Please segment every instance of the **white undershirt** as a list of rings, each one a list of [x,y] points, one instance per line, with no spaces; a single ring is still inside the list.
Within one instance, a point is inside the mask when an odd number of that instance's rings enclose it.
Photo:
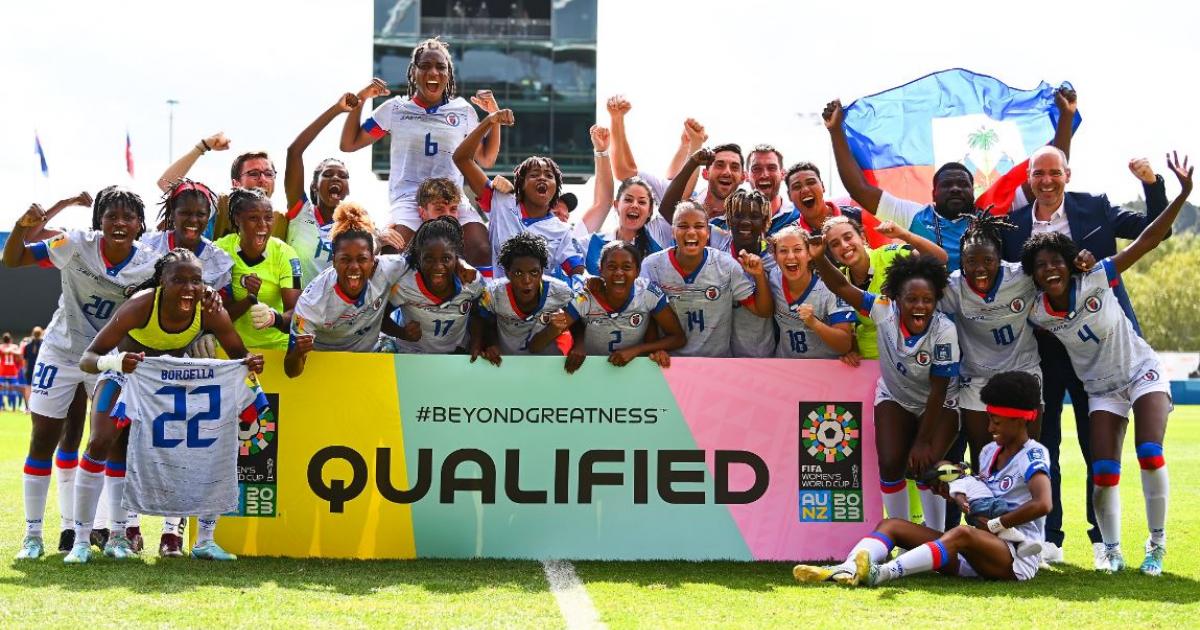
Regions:
[[[1036,199],[1031,208],[1032,216],[1032,225],[1031,234],[1034,235],[1044,233],[1057,232],[1070,237],[1070,230],[1063,206],[1062,200],[1056,209],[1052,212],[1048,221],[1042,221],[1038,219],[1038,203]]]

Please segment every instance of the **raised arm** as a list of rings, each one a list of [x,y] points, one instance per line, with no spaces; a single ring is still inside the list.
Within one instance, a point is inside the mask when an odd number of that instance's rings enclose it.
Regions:
[[[1075,115],[1077,111],[1077,93],[1071,88],[1062,87],[1055,91],[1055,102],[1059,112],[1059,117],[1051,145],[1061,150],[1069,157],[1071,143],[1074,129],[1073,124]],[[1032,188],[1027,178],[1021,185],[1026,199],[1034,199]]]
[[[1130,159],[1129,169],[1142,184],[1145,201],[1145,212],[1141,213],[1130,209],[1108,204],[1107,220],[1117,238],[1136,239],[1148,225],[1164,212],[1168,205],[1164,180],[1156,175],[1147,158]]]
[[[303,153],[323,130],[340,114],[352,111],[361,104],[357,96],[351,93],[345,93],[331,106],[319,115],[316,119],[303,129],[287,148],[284,176],[284,186],[287,208],[292,208],[305,193],[305,176],[303,160]]]
[[[358,105],[349,111],[342,130],[340,145],[340,150],[344,152],[351,152],[359,150],[375,142],[376,138],[372,137],[361,125],[361,112],[364,104],[373,98],[391,95],[386,82],[376,77],[370,84],[357,93]]]
[[[621,94],[608,98],[606,106],[610,115],[611,143],[611,161],[613,177],[617,180],[624,180],[637,174],[638,168],[628,143],[625,126],[625,116],[631,108],[631,104]]]
[[[1187,156],[1181,164],[1176,153],[1168,155],[1168,166],[1175,174],[1181,185],[1181,191],[1164,212],[1153,220],[1132,243],[1113,256],[1112,260],[1118,272],[1122,273],[1159,244],[1168,234],[1173,223],[1177,217],[1191,191],[1193,183],[1192,178],[1194,167],[1189,166]]]
[[[910,231],[891,221],[886,221],[875,227],[878,233],[888,237],[901,240],[911,246],[920,254],[932,256],[938,259],[941,263],[946,264],[949,260],[947,252],[935,243]]]
[[[46,228],[47,224],[59,213],[65,208],[75,205],[90,207],[93,201],[90,194],[85,191],[73,197],[61,200],[55,203],[45,214],[43,221],[40,225],[32,227],[26,231],[25,236],[28,242],[34,242],[49,239],[61,233],[61,231]]]
[[[610,142],[610,131],[606,128],[594,124],[589,131],[595,155],[594,194],[592,205],[582,213],[582,223],[590,234],[600,230],[612,206],[614,195],[614,189],[609,152]]]
[[[826,126],[830,134],[833,152],[840,178],[847,191],[853,199],[871,213],[876,212],[882,193],[879,188],[869,183],[861,168],[855,160],[846,137],[844,126],[844,111],[839,99],[827,104],[822,114]]]
[[[810,262],[826,286],[836,295],[856,310],[860,310],[866,293],[853,285],[832,263],[825,255],[825,246],[824,239],[820,234],[810,236],[807,242],[810,256]]]
[[[500,148],[500,141],[501,133],[489,133],[484,139],[476,153],[475,159],[485,169],[492,168],[497,160]],[[499,106],[491,90],[479,90],[470,99],[473,104],[483,110],[489,115],[499,110]]]
[[[456,166],[462,173],[465,181],[477,196],[483,194],[487,187],[488,179],[487,175],[475,159],[476,153],[484,137],[490,132],[500,134],[500,125],[511,126],[515,123],[513,112],[507,109],[503,109],[488,115],[480,123],[459,145],[453,153],[453,159]]]
[[[209,151],[226,151],[230,146],[230,142],[221,131],[197,142],[189,151],[169,166],[162,174],[156,183],[161,192],[167,192],[175,182],[185,177],[198,159],[201,156]]]
[[[691,117],[684,121],[683,130],[679,145],[668,166],[666,173],[666,179],[674,179],[679,173],[689,155],[703,147],[708,138],[704,126]]]
[[[663,198],[659,205],[659,212],[668,222],[672,222],[676,205],[682,200],[688,180],[700,166],[710,166],[715,158],[713,151],[705,147],[696,151],[689,157],[676,177],[672,180],[663,194]]]
[[[35,203],[23,214],[19,217],[8,237],[4,248],[3,261],[5,266],[11,268],[32,265],[37,261],[32,250],[26,242],[27,234],[35,229],[39,231],[46,221],[46,211],[39,205]]]

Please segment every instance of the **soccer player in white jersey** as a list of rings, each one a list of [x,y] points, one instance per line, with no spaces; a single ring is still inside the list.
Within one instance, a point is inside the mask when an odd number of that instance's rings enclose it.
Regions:
[[[657,284],[666,294],[687,335],[687,345],[674,352],[676,356],[725,357],[731,356],[732,325],[734,304],[739,303],[757,317],[771,318],[774,306],[761,257],[742,250],[737,260],[724,251],[708,247],[710,228],[705,211],[696,202],[679,202],[674,214],[674,234],[676,245],[668,249],[651,255],[642,263],[641,276]]]
[[[472,338],[471,349],[472,361],[479,356],[483,356],[498,366],[502,355],[563,355],[556,342],[562,332],[549,325],[552,316],[568,305],[575,296],[575,292],[563,282],[544,274],[549,258],[549,251],[544,238],[528,232],[515,235],[500,247],[499,263],[505,270],[505,278],[489,285],[481,300],[479,313],[486,319],[484,335]]]
[[[291,319],[290,339],[285,361],[285,374],[294,379],[304,371],[308,354],[313,351],[371,352],[377,344],[381,330],[394,336],[402,333],[396,323],[386,316],[389,310],[388,299],[392,288],[408,270],[407,262],[399,255],[375,256],[375,229],[366,210],[353,202],[343,202],[334,213],[330,235],[333,254],[332,266],[319,273],[299,297]]]
[[[766,236],[766,229],[770,215],[770,202],[758,191],[737,190],[725,199],[726,219],[730,231],[711,230],[710,247],[727,252],[736,259],[742,251],[758,256],[768,277],[776,268],[776,262]],[[775,355],[776,341],[773,317],[760,317],[739,304],[735,304],[732,321],[731,346],[732,356],[742,358],[763,358]],[[753,277],[747,276],[750,281],[754,281]]]
[[[513,113],[509,110],[501,110],[488,115],[480,124],[459,146],[454,155],[454,162],[462,172],[465,181],[477,195],[480,207],[489,214],[488,230],[491,240],[492,252],[497,253],[504,242],[518,233],[528,231],[539,235],[547,240],[551,254],[549,272],[572,285],[584,270],[583,252],[573,237],[571,226],[557,219],[552,210],[562,190],[562,174],[557,164],[550,157],[532,156],[526,159],[515,169],[512,194],[495,189],[474,157],[486,133],[499,133],[499,125],[514,125]],[[503,269],[492,263],[493,273],[496,278],[503,278]]]
[[[854,310],[845,302],[832,293],[821,279],[811,269],[808,242],[809,234],[797,226],[788,226],[771,237],[773,257],[777,266],[769,272],[769,280],[774,299],[774,321],[779,331],[779,338],[774,350],[774,356],[780,358],[833,359],[851,350],[853,339]]]
[[[593,231],[587,243],[585,261],[588,274],[599,275],[601,251],[611,242],[622,241],[634,244],[642,258],[671,246],[675,243],[670,223],[660,215],[654,212],[656,198],[651,186],[645,179],[635,176],[622,181],[617,190],[616,198],[610,207],[617,211],[617,226],[610,232]],[[605,213],[597,223],[602,224],[607,214],[607,207]]]
[[[299,254],[302,286],[306,286],[322,271],[331,265],[332,251],[330,232],[334,211],[350,192],[348,169],[340,159],[332,158],[323,159],[313,171],[311,182],[305,191],[305,171],[303,153],[322,131],[340,114],[352,111],[365,97],[365,90],[358,94],[346,93],[301,131],[287,149],[284,173],[284,188],[288,210],[285,216],[287,243]]]
[[[1053,232],[1035,235],[1023,246],[1022,267],[1034,279],[1040,292],[1030,315],[1030,322],[1052,334],[1062,342],[1088,396],[1090,432],[1092,446],[1095,514],[1105,548],[1104,562],[1097,561],[1097,570],[1112,573],[1125,567],[1120,545],[1121,509],[1119,492],[1121,448],[1131,408],[1134,416],[1135,445],[1141,471],[1149,538],[1140,571],[1151,576],[1161,575],[1166,548],[1165,530],[1169,485],[1163,452],[1163,438],[1172,403],[1170,389],[1158,357],[1144,339],[1137,335],[1112,291],[1122,274],[1165,238],[1192,189],[1192,168],[1175,158],[1167,161],[1183,187],[1179,195],[1132,243],[1085,274],[1073,274],[1069,266],[1075,258],[1078,247],[1064,234]]]
[[[358,94],[361,103],[348,114],[343,130],[340,147],[342,151],[351,152],[361,149],[391,133],[389,182],[392,226],[400,232],[405,241],[410,240],[420,223],[417,210],[416,191],[421,182],[430,177],[448,177],[461,188],[463,181],[451,158],[462,141],[478,125],[478,117],[471,103],[490,114],[499,109],[491,90],[481,90],[468,101],[457,95],[454,67],[449,47],[436,37],[419,43],[413,50],[407,76],[407,96],[391,98],[375,109],[363,124],[359,126],[361,106],[367,99],[390,95],[386,83],[378,78]],[[460,220],[463,224],[468,262],[485,272],[492,258],[486,231],[476,211],[464,200],[460,208]],[[473,152],[472,157],[486,168],[494,167],[500,148],[500,133],[496,129]]]
[[[140,286],[135,294],[117,310],[87,347],[78,363],[80,369],[87,374],[100,374],[89,440],[77,482],[76,495],[75,545],[64,559],[65,564],[87,563],[90,559],[90,535],[103,484],[109,488],[109,511],[113,530],[103,550],[106,556],[118,559],[132,558],[138,554],[125,534],[123,498],[128,437],[128,418],[120,417],[106,397],[116,401],[124,384],[124,374],[132,372],[146,356],[183,356],[189,345],[205,330],[213,332],[230,358],[243,359],[256,373],[262,370],[262,357],[248,354],[228,314],[213,294],[207,295],[200,260],[189,250],[177,248],[157,258],[151,278]],[[215,544],[213,534],[218,516],[201,514],[198,541],[192,552],[193,557],[202,559],[231,560],[235,558]],[[87,464],[107,457],[103,472]],[[145,423],[153,419],[137,418]]]
[[[404,322],[403,335],[398,336],[397,346],[400,353],[451,354],[468,349],[468,332],[481,334],[482,326],[473,313],[485,286],[480,276],[465,284],[461,279],[459,266],[463,248],[463,231],[454,217],[444,216],[422,224],[415,233],[406,255],[409,270],[393,285],[389,299],[392,306],[398,307]]]
[[[956,404],[956,378],[959,373],[960,352],[954,322],[936,309],[948,282],[946,267],[938,259],[925,255],[895,258],[887,272],[882,295],[860,290],[839,273],[824,254],[824,238],[810,238],[811,259],[828,289],[875,322],[881,374],[877,386],[874,409],[881,484],[885,509],[891,518],[910,518],[906,476],[918,478],[947,452],[958,433],[959,421]],[[944,529],[946,501],[932,493],[930,486],[918,485],[925,524],[935,529]]]
[[[601,252],[600,275],[589,279],[585,287],[565,309],[551,317],[550,326],[559,331],[572,330],[572,344],[564,368],[570,373],[576,371],[588,355],[607,355],[609,363],[618,367],[626,365],[636,357],[647,356],[664,368],[670,365],[669,352],[682,347],[687,341],[675,312],[669,307],[666,294],[653,283],[639,276],[642,262],[638,248],[626,241],[613,241]]]
[[[1028,436],[1027,425],[1037,417],[1041,399],[1039,381],[1035,376],[1022,372],[1004,372],[994,376],[981,393],[989,415],[989,431],[994,439],[982,451],[981,477],[994,496],[1005,501],[1013,509],[993,519],[971,515],[968,502],[960,495],[956,500],[965,515],[981,528],[962,524],[945,533],[898,518],[889,518],[879,523],[874,532],[857,543],[843,563],[829,567],[798,565],[793,570],[794,577],[801,582],[833,581],[855,585],[877,586],[896,579],[934,570],[950,576],[1023,581],[1033,578],[1039,567],[1038,554],[1021,555],[1016,544],[1001,539],[997,534],[1010,527],[1018,530],[1030,544],[1044,542],[1045,517],[1051,510],[1050,470],[1045,447]],[[888,563],[888,558],[895,547],[909,550]]]
[[[24,471],[25,535],[17,559],[34,559],[43,555],[42,526],[54,451],[69,425],[82,426],[86,407],[71,406],[80,388],[90,398],[97,380],[78,369],[78,358],[121,303],[125,302],[137,286],[153,274],[156,255],[135,240],[144,230],[144,205],[139,196],[127,190],[113,186],[98,192],[94,203],[90,230],[69,230],[37,243],[25,243],[26,234],[41,232],[48,214],[36,203],[18,219],[4,247],[4,263],[8,268],[36,264],[51,265],[61,270],[62,294],[40,351],[31,388],[32,435]],[[84,462],[104,471],[103,454],[100,461]],[[69,407],[80,417],[68,417]],[[69,493],[74,484],[63,484]],[[59,451],[60,459],[69,454]]]

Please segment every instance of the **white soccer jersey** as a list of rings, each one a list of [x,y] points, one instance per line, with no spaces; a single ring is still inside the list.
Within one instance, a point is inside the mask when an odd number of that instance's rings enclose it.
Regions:
[[[103,233],[95,230],[68,230],[47,240],[30,244],[35,259],[44,266],[51,265],[61,270],[61,293],[57,309],[46,331],[44,343],[68,356],[79,357],[110,318],[115,309],[130,297],[139,285],[152,277],[159,255],[140,243],[135,242],[127,260],[114,262],[106,260],[102,252]]]
[[[644,278],[636,278],[626,304],[615,306],[607,304],[602,297],[584,289],[567,305],[566,310],[573,318],[582,320],[585,325],[585,352],[589,355],[605,355],[643,343],[651,318],[668,306],[667,296],[658,286]]]
[[[999,470],[994,469],[995,460],[1000,451],[1000,445],[991,441],[982,448],[979,459],[982,464],[982,469],[979,476],[991,491],[993,496],[1006,502],[1010,512],[1033,499],[1027,483],[1036,474],[1041,473],[1050,476],[1049,461],[1046,449],[1043,445],[1030,438],[1015,455]],[[1025,536],[1027,541],[1045,541],[1045,515],[1014,527]]]
[[[396,344],[401,353],[438,354],[452,354],[458,349],[467,347],[469,315],[477,300],[486,289],[481,276],[465,286],[455,275],[454,280],[456,291],[449,299],[441,300],[428,290],[420,273],[414,269],[409,269],[392,287],[390,300],[392,305],[400,308],[404,322],[419,322],[423,334],[416,343],[397,339]]]
[[[499,262],[501,247],[507,240],[520,233],[529,232],[542,237],[547,241],[550,257],[547,272],[559,279],[566,280],[571,269],[584,266],[584,253],[572,234],[572,226],[557,219],[553,212],[538,218],[529,217],[526,213],[523,204],[519,203],[514,194],[495,192],[489,183],[485,191],[478,199],[480,207],[489,214],[488,228],[493,254],[492,263],[494,279],[505,278],[503,267]]]
[[[865,292],[861,311],[868,313],[876,328],[882,384],[895,400],[906,409],[925,409],[931,389],[930,375],[952,378],[958,376],[960,355],[955,326],[944,314],[935,310],[925,332],[919,335],[909,336],[902,332],[899,307],[886,297]]]
[[[196,254],[200,261],[202,268],[202,279],[205,284],[217,290],[224,289],[230,285],[233,262],[228,253],[216,246],[209,240],[202,237]],[[145,233],[139,240],[151,250],[160,256],[167,253],[176,247],[174,232],[170,231],[155,231]]]
[[[321,272],[304,290],[296,304],[292,320],[289,343],[293,343],[297,335],[313,335],[313,349],[322,351],[371,352],[377,342],[392,287],[409,269],[403,257],[398,255],[383,255],[376,258],[376,269],[357,299],[351,299],[338,287],[336,270],[331,267]]]
[[[538,305],[533,311],[527,313],[520,310],[513,295],[510,282],[507,278],[491,283],[487,288],[480,301],[481,314],[496,321],[498,330],[498,343],[503,354],[531,354],[529,342],[548,325],[551,316],[571,302],[576,293],[565,283],[556,279],[543,276]],[[556,345],[549,342],[538,355],[560,355]]]
[[[704,248],[700,265],[690,274],[685,275],[675,259],[675,247],[646,257],[641,269],[641,276],[657,284],[668,296],[669,302],[679,319],[687,336],[687,344],[674,353],[681,356],[730,357],[733,307],[734,302],[745,302],[754,296],[755,287],[747,278],[738,262],[726,253],[710,248]]]
[[[829,347],[817,334],[806,326],[796,312],[802,304],[812,304],[815,318],[828,325],[855,322],[855,311],[832,292],[816,274],[812,274],[810,283],[801,295],[791,295],[780,270],[774,268],[768,277],[774,300],[774,321],[779,331],[779,339],[773,356],[782,358],[832,359],[841,356]]]
[[[303,193],[301,197],[289,210],[287,216],[289,220],[286,242],[297,252],[301,265],[301,287],[307,287],[319,273],[330,267],[332,263],[332,244],[330,236],[332,222],[322,223],[316,213],[315,205]]]
[[[656,253],[675,245],[672,226],[666,220],[656,213],[651,218],[645,226],[648,239],[648,254]],[[615,240],[615,234],[611,232],[596,232],[583,242],[581,248],[585,254],[585,266],[588,274],[595,275],[600,275],[600,261],[603,248]]]
[[[221,514],[235,511],[238,506],[238,426],[240,417],[256,418],[266,405],[266,399],[241,361],[165,357],[147,357],[126,378],[114,415],[131,419],[124,500],[125,507],[142,514],[170,515],[189,514]]]
[[[391,133],[391,150],[389,183],[390,201],[394,204],[406,197],[414,198],[421,183],[427,179],[439,177],[450,179],[461,189],[463,185],[463,176],[452,161],[453,153],[470,132],[478,125],[478,117],[472,105],[460,96],[440,106],[425,108],[406,97],[398,96],[387,101],[373,111],[370,118],[363,123],[363,129],[376,140]]]
[[[950,316],[955,323],[962,352],[961,374],[969,378],[985,378],[1001,372],[1013,370],[1038,373],[1040,360],[1033,332],[1028,325],[1028,316],[1035,302],[1036,288],[1032,279],[1023,273],[1020,263],[1002,262],[991,290],[985,295],[978,293],[962,275],[961,269],[952,273],[938,309]]]
[[[1044,294],[1039,292],[1029,318],[1033,324],[1054,334],[1065,346],[1074,368],[1089,395],[1099,397],[1126,387],[1158,362],[1157,356],[1147,342],[1137,335],[1112,291],[1119,282],[1119,275],[1111,259],[1107,257],[1086,274],[1075,274],[1070,278],[1068,311],[1055,312]]]
[[[776,344],[776,331],[772,317],[759,317],[739,303],[734,303],[731,338],[731,351],[733,357],[746,358],[764,358],[774,355]],[[760,244],[759,252],[754,252],[760,256],[764,271],[769,277],[771,272],[776,269],[776,264],[765,241]],[[733,251],[732,239],[725,247],[737,262],[737,258]],[[756,287],[753,277],[743,272],[749,282]]]

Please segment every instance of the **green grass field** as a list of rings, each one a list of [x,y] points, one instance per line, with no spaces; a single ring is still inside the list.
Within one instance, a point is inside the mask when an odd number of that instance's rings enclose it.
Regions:
[[[1064,448],[1068,563],[1021,584],[958,580],[933,575],[907,579],[876,590],[795,585],[786,563],[580,562],[575,567],[603,622],[611,627],[712,625],[754,627],[807,624],[823,627],[900,625],[925,628],[937,623],[973,626],[990,623],[1016,627],[1196,627],[1200,623],[1200,407],[1182,407],[1172,416],[1166,450],[1172,478],[1167,575],[1152,580],[1131,569],[1115,577],[1091,572],[1091,550],[1084,534],[1082,461],[1073,446]],[[561,627],[565,624],[539,563],[514,561],[307,561],[247,558],[221,565],[187,559],[162,561],[149,548],[143,561],[117,562],[102,558],[86,566],[64,566],[57,552],[38,562],[0,561],[0,628],[85,624],[96,627],[187,626],[259,627],[398,626],[451,627],[513,626]],[[0,551],[6,559],[16,552],[22,533],[21,469],[28,437],[28,421],[24,415],[0,412]],[[1126,558],[1135,568],[1140,562],[1145,530],[1139,479],[1131,439],[1127,439],[1122,487]],[[146,518],[143,527],[148,547],[156,546],[161,519]],[[47,516],[48,531],[57,531],[57,506],[52,487]]]

